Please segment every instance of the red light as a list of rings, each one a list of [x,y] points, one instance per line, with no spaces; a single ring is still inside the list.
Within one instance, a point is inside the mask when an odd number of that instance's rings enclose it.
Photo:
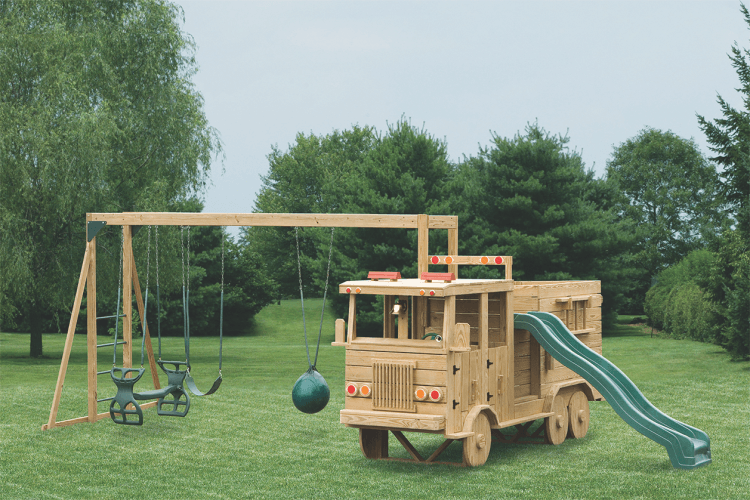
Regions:
[[[348,384],[346,388],[347,394],[351,396],[355,396],[357,392],[357,386],[354,384]]]
[[[438,264],[439,262],[439,257],[437,256],[433,256],[431,260],[432,264]]]
[[[434,401],[438,401],[441,399],[442,395],[439,390],[435,389],[432,389],[430,392],[430,399]]]
[[[345,291],[347,292],[345,293],[351,293],[351,288],[347,287]]]
[[[495,257],[495,263],[498,264],[503,264],[504,261],[502,257],[498,256],[499,257]]]
[[[435,291],[433,290],[432,290],[429,292],[430,296],[434,296],[435,295]]]

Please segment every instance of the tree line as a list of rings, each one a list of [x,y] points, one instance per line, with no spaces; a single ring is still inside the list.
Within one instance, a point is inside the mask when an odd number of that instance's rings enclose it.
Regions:
[[[604,321],[612,323],[618,313],[647,314],[652,324],[672,334],[717,343],[739,358],[748,357],[750,340],[750,189],[750,120],[747,109],[736,110],[719,97],[722,118],[712,121],[696,117],[715,155],[707,158],[692,140],[647,127],[614,148],[603,177],[596,177],[568,138],[531,123],[510,138],[492,134],[489,144],[455,161],[448,156],[446,142],[403,118],[381,130],[358,125],[324,134],[299,134],[287,148],[272,147],[254,209],[258,212],[317,213],[450,214],[459,216],[459,254],[514,255],[514,280],[601,279]],[[204,116],[201,97],[190,80],[196,69],[193,40],[180,30],[179,9],[164,1],[0,2],[0,203],[0,328],[31,332],[31,356],[42,355],[41,331],[55,331],[66,322],[81,260],[85,212],[152,211],[199,211],[208,173],[221,155],[221,141]],[[331,230],[245,227],[235,242],[220,228],[192,228],[190,252],[191,322],[196,334],[217,333],[220,287],[225,286],[225,333],[242,334],[262,307],[281,298],[299,296],[300,276],[306,295],[321,295],[325,284],[365,278],[368,270],[399,271],[405,276],[416,276],[416,230],[336,228],[327,276]],[[148,278],[152,295],[157,261],[162,295],[160,315],[164,334],[182,335],[181,289],[185,273],[186,234],[179,228],[160,228],[158,262],[144,227],[133,241],[142,286]],[[120,235],[106,228],[98,237],[99,310],[115,309]],[[375,299],[358,307],[358,329],[376,328],[383,307]],[[741,81],[743,95],[750,96],[750,73],[745,52],[735,45],[731,58]],[[501,278],[501,267],[461,267],[462,277]],[[429,251],[446,253],[447,235],[432,231]],[[346,298],[329,292],[335,312],[345,314]],[[113,328],[111,323],[102,322],[100,332]]]

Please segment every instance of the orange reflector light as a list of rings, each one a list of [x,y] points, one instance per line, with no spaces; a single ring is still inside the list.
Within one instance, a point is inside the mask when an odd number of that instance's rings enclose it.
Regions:
[[[438,401],[442,398],[442,394],[440,390],[436,388],[432,388],[430,391],[429,396],[432,401]]]
[[[450,256],[446,256],[445,259],[445,263],[447,264],[451,264],[453,262],[453,258]]]
[[[359,392],[361,396],[365,397],[369,397],[371,393],[370,386],[366,384],[363,384],[360,388]]]
[[[424,291],[426,290],[420,290],[419,292],[420,296],[424,296],[426,292]]]
[[[439,262],[439,257],[437,256],[433,256],[431,260],[432,264],[438,264]]]
[[[361,293],[361,288],[356,288],[355,292],[358,294]]]
[[[358,388],[356,384],[351,383],[346,385],[346,391],[347,395],[352,396],[356,396],[358,392]]]
[[[500,256],[494,258],[496,264],[503,264],[504,261],[502,257]]]
[[[481,264],[488,264],[489,262],[489,258],[485,256],[482,256],[480,260]]]
[[[415,399],[422,401],[426,399],[428,394],[426,389],[422,387],[418,387],[415,391]]]

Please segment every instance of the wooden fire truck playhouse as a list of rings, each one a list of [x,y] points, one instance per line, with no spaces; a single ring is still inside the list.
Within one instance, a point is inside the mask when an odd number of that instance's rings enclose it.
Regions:
[[[161,388],[132,249],[133,231],[141,226],[248,226],[396,228],[418,230],[418,278],[402,278],[398,272],[371,272],[367,279],[340,283],[338,292],[349,295],[348,318],[336,320],[334,346],[345,347],[345,407],[340,412],[340,423],[358,430],[362,453],[370,459],[389,459],[388,440],[391,433],[417,462],[433,463],[454,440],[463,444],[463,466],[484,465],[493,442],[544,442],[556,445],[568,438],[585,437],[589,426],[589,401],[606,400],[623,420],[645,436],[664,446],[674,468],[691,469],[711,462],[710,441],[705,432],[675,420],[656,409],[618,368],[602,356],[601,293],[599,281],[513,281],[511,256],[458,256],[458,217],[417,215],[120,213],[87,215],[87,245],[48,423],[41,430],[111,417],[118,423],[128,423],[125,409],[157,407],[159,415],[185,416],[190,401],[183,386],[187,377],[192,392],[201,396],[189,375],[189,362],[157,362],[170,378],[166,386]],[[97,347],[113,344],[97,344],[96,319],[96,232],[106,225],[122,225],[123,239],[122,290],[122,366],[97,372]],[[84,289],[87,294],[88,416],[63,421],[56,421],[64,379]],[[155,389],[135,394],[132,387],[144,372],[132,368],[132,297],[134,292],[143,327],[143,352],[147,357]],[[368,296],[380,296],[383,303],[383,327],[377,336],[357,336],[357,303]],[[505,268],[504,279],[458,279],[458,265],[499,265]],[[442,435],[446,440],[428,457],[423,457],[410,443],[404,432],[422,432]],[[114,397],[98,399],[97,375],[110,374],[119,392],[129,395],[118,409]],[[429,255],[429,231],[436,229],[448,230],[448,255]],[[110,412],[98,413],[97,402],[110,401]],[[447,266],[447,272],[429,273],[429,265]],[[153,400],[140,406],[134,400]],[[208,393],[217,389],[220,377]],[[109,384],[106,393],[115,391]]]

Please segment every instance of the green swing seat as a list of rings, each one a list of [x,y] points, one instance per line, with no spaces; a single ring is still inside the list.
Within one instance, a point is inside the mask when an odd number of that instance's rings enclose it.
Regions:
[[[182,361],[160,361],[156,361],[168,377],[168,384],[163,388],[140,392],[134,392],[133,388],[135,384],[142,376],[145,370],[141,368],[125,368],[113,367],[111,371],[111,377],[117,388],[117,392],[110,404],[110,417],[115,423],[127,425],[143,425],[143,412],[137,401],[157,400],[157,415],[182,417],[186,416],[190,407],[190,397],[182,385],[188,371],[179,369],[180,365],[187,365]],[[164,364],[173,365],[174,369],[165,368]],[[134,416],[135,418],[129,420],[127,416]],[[127,377],[132,373],[138,373],[134,376]],[[119,376],[115,374],[119,371]]]

